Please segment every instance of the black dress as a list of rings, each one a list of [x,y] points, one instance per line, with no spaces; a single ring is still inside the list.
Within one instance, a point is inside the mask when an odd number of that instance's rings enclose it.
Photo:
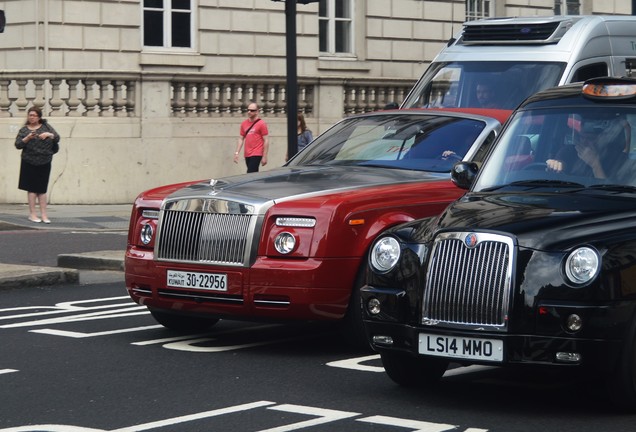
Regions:
[[[45,132],[49,132],[53,133],[54,137],[45,139],[35,138],[26,143],[22,141],[32,130],[25,126],[21,128],[16,139],[15,147],[22,150],[20,171],[18,189],[33,193],[42,194],[47,193],[51,169],[51,163],[53,155],[59,150],[59,142],[60,138],[56,131],[44,120],[35,131],[38,135]]]
[[[23,159],[21,159],[19,182],[18,188],[25,191],[39,194],[43,194],[47,192],[51,169],[51,162],[46,163],[43,165],[33,165]]]

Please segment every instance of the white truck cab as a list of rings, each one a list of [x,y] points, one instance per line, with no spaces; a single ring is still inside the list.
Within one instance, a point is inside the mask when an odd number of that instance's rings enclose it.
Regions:
[[[404,101],[401,108],[424,107],[481,107],[513,109],[528,96],[546,88],[603,76],[629,77],[636,76],[636,16],[551,16],[553,17],[497,18],[465,22],[463,28],[436,57]]]

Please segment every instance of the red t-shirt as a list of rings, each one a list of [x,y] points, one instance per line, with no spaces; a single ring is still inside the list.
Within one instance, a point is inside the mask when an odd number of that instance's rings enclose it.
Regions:
[[[244,153],[245,157],[258,156],[263,156],[264,137],[268,135],[268,129],[266,123],[261,119],[255,124],[248,119],[246,119],[241,123],[240,134],[244,139]],[[253,125],[246,137],[245,132]]]

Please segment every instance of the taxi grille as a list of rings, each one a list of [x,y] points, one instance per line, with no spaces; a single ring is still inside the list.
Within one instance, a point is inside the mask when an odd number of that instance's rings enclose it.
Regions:
[[[439,236],[434,245],[427,275],[427,282],[423,305],[423,323],[437,325],[444,323],[451,326],[472,327],[505,328],[507,321],[511,280],[511,268],[513,244],[510,238],[498,235],[481,233],[477,235],[478,243],[472,247],[466,246],[465,238],[472,233],[447,233]]]
[[[157,246],[156,255],[157,259],[184,262],[231,265],[242,265],[248,260],[250,240],[250,228],[253,216],[248,214],[222,214],[193,211],[180,211],[164,210]]]

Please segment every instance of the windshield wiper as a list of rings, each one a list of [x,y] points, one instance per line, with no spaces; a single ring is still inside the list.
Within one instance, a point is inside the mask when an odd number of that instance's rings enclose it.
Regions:
[[[628,192],[632,193],[636,192],[636,186],[617,184],[596,184],[589,186],[589,189],[593,189],[613,191],[620,192]]]
[[[584,188],[585,186],[579,183],[567,181],[558,180],[536,179],[531,180],[527,180],[517,181],[502,185],[494,186],[489,188],[485,188],[484,191],[492,191],[506,187],[515,186],[519,186],[535,188],[551,186],[559,187],[580,188]]]

